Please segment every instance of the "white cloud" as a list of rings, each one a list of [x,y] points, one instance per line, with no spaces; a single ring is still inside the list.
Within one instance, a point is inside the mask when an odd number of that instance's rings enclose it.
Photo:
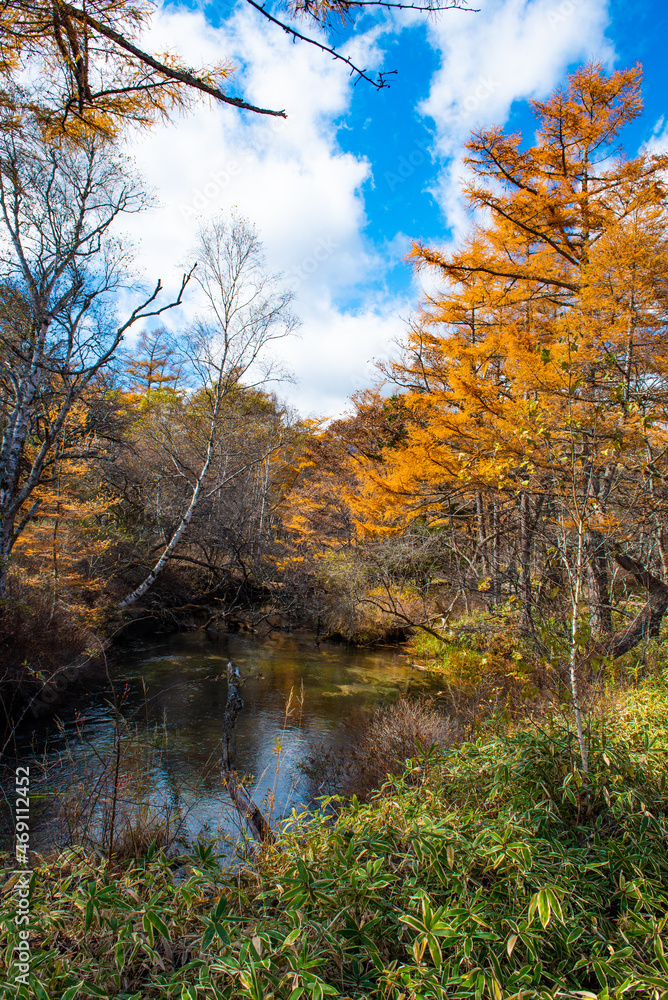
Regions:
[[[169,291],[176,288],[197,228],[210,217],[234,209],[257,225],[271,270],[283,272],[296,294],[295,311],[304,319],[300,340],[282,348],[301,384],[278,389],[299,406],[312,411],[322,399],[324,408],[340,410],[351,388],[350,367],[365,361],[366,344],[377,344],[371,331],[386,320],[372,307],[365,316],[340,314],[333,304],[334,296],[375,275],[379,260],[361,236],[366,221],[360,188],[371,172],[368,160],[339,150],[334,119],[347,109],[353,85],[347,70],[302,44],[295,45],[282,33],[245,8],[216,30],[200,13],[171,8],[156,13],[148,44],[161,51],[178,39],[179,54],[193,65],[207,64],[228,56],[243,62],[243,99],[264,107],[288,107],[288,120],[242,112],[228,106],[203,106],[132,141],[132,154],[147,185],[153,188],[160,204],[125,226],[140,248],[140,261],[148,284],[160,276]],[[357,42],[355,55],[370,66],[380,58],[373,33]],[[190,319],[196,308],[193,291],[188,293],[190,304],[166,317],[175,326]],[[333,357],[332,346],[339,339],[347,352],[339,361]]]
[[[615,54],[604,33],[608,21],[607,0],[488,0],[482,4],[480,13],[452,12],[450,17],[430,24],[429,41],[441,54],[441,66],[432,79],[429,95],[420,106],[420,112],[433,119],[437,131],[436,150],[445,162],[437,180],[431,189],[455,238],[467,229],[469,222],[460,191],[467,171],[462,162],[464,143],[473,128],[506,122],[514,102],[547,96],[563,79],[570,63],[598,60],[611,67]]]
[[[472,128],[479,124],[505,121],[513,101],[546,95],[560,82],[569,63],[597,59],[610,64],[614,54],[604,35],[607,19],[607,0],[487,0],[479,13],[452,12],[450,18],[429,23],[430,43],[442,53],[442,64],[432,81],[429,96],[421,105],[421,112],[433,118],[438,130],[439,152],[453,153]]]
[[[641,145],[639,152],[658,156],[668,154],[668,122],[666,122],[665,117],[661,116],[656,122],[649,140]]]
[[[168,289],[176,287],[199,223],[234,208],[257,224],[272,270],[283,271],[296,291],[295,311],[303,318],[302,339],[281,346],[281,353],[301,382],[278,390],[306,412],[340,413],[349,394],[374,375],[369,361],[390,351],[410,307],[377,290],[409,242],[403,234],[383,233],[375,246],[365,237],[364,183],[372,178],[373,164],[366,157],[341,151],[335,130],[349,107],[354,83],[345,67],[302,43],[296,44],[245,5],[215,29],[200,12],[172,6],[156,11],[148,43],[160,52],[174,47],[194,67],[230,58],[239,64],[239,84],[228,88],[258,106],[288,109],[288,120],[237,111],[230,107],[200,105],[193,112],[132,139],[132,153],[147,184],[155,189],[160,206],[128,224],[132,236],[141,242],[140,260],[148,283],[160,276]],[[442,57],[426,98],[416,111],[435,121],[437,170],[433,191],[448,227],[461,233],[468,225],[460,193],[461,159],[464,140],[474,124],[504,123],[514,101],[547,94],[562,78],[568,63],[594,57],[609,62],[612,55],[603,35],[607,0],[485,0],[481,14],[448,11],[440,20],[428,22],[428,39]],[[382,44],[416,21],[415,13],[389,18],[384,14],[363,37],[354,39],[345,50],[360,66],[376,69],[382,65]],[[191,295],[190,305],[169,317],[172,324],[187,322],[196,307]],[[351,310],[340,303],[361,296],[365,306]],[[418,190],[408,184],[406,196],[419,197]]]
[[[311,342],[317,345],[317,350],[302,350],[303,342],[284,351],[287,360],[299,365],[302,381],[298,397],[300,408],[306,415],[339,415],[348,408],[347,399],[353,393],[372,384],[377,378],[376,361],[384,360],[392,354],[395,340],[404,333],[404,324],[394,301],[384,308],[355,313],[342,313],[331,307],[309,317],[306,324]]]

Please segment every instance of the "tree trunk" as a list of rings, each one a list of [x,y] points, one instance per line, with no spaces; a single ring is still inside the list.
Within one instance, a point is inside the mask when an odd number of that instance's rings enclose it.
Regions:
[[[266,843],[275,843],[275,836],[269,824],[256,804],[237,780],[236,769],[236,743],[235,724],[237,715],[244,705],[239,690],[240,674],[232,660],[227,663],[227,679],[228,685],[227,700],[223,720],[222,779],[235,806],[257,840]]]
[[[644,607],[629,625],[608,637],[605,643],[607,654],[614,659],[629,651],[641,642],[659,635],[663,618],[668,608],[668,586],[654,576],[641,564],[627,555],[615,552],[614,557],[619,566],[633,575],[638,584],[647,590],[647,600]]]
[[[500,603],[502,596],[502,592],[500,572],[500,548],[499,525],[498,506],[494,500],[491,505],[492,556],[492,591],[494,603]]]
[[[520,589],[522,600],[522,608],[520,620],[521,627],[530,629],[532,621],[531,549],[533,530],[530,514],[530,503],[528,494],[524,491],[520,496]]]
[[[578,642],[577,637],[580,595],[582,587],[583,569],[583,556],[584,552],[582,523],[578,527],[578,545],[575,578],[572,582],[572,590],[571,639],[569,661],[569,669],[571,692],[583,774],[588,775],[588,753],[584,735],[583,716],[580,698],[578,670]]]
[[[118,608],[123,609],[133,604],[149,590],[168,561],[192,518],[198,500],[201,483],[201,478],[197,483],[190,503],[188,508],[152,570],[139,586],[118,604]]]
[[[469,606],[465,575],[462,569],[461,557],[455,534],[452,512],[452,505],[450,500],[448,505],[449,515],[449,523],[452,547],[455,557],[457,571],[459,590],[463,600],[466,614],[469,614]]]
[[[657,531],[657,544],[664,580],[668,578],[668,557],[665,546],[664,537],[665,528],[659,528]]]
[[[590,530],[586,531],[586,545],[588,597],[590,612],[592,633],[598,635],[608,635],[612,630],[612,624],[606,546],[605,541],[600,532]]]
[[[478,541],[479,548],[482,560],[483,574],[485,578],[490,578],[490,570],[488,552],[488,547],[486,534],[485,511],[485,506],[483,497],[481,493],[476,493],[476,502]]]
[[[222,397],[222,373],[217,383],[214,409],[212,415],[205,457],[201,470],[195,482],[188,507],[164,549],[160,557],[148,575],[139,586],[118,604],[119,608],[123,609],[133,604],[149,590],[169,560],[192,518],[198,503],[203,484],[208,473],[212,459],[216,425]]]

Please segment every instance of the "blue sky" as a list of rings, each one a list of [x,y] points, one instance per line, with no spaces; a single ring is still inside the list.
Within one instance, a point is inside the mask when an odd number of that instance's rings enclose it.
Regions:
[[[469,224],[461,192],[463,146],[472,127],[500,124],[531,138],[533,126],[527,99],[545,97],[576,67],[589,59],[603,62],[607,70],[643,63],[645,113],[625,134],[625,147],[631,156],[648,140],[665,149],[668,113],[664,51],[668,37],[668,12],[659,2],[623,3],[618,0],[479,0],[480,12],[447,11],[428,21],[413,13],[365,15],[353,36],[348,29],[318,38],[335,42],[358,63],[373,70],[397,70],[389,88],[378,92],[362,80],[355,85],[346,68],[309,45],[294,44],[242,0],[203,6],[169,5],[158,8],[148,42],[156,48],[178,50],[193,66],[231,57],[239,68],[229,91],[259,105],[287,109],[287,123],[223,107],[200,106],[181,119],[133,139],[131,149],[147,185],[156,193],[157,208],[130,231],[139,245],[139,263],[149,281],[158,276],[170,283],[186,261],[197,225],[234,208],[255,223],[265,244],[270,267],[282,272],[295,293],[295,307],[303,322],[300,339],[280,346],[282,360],[295,372],[295,382],[279,386],[277,391],[305,414],[335,415],[345,409],[347,396],[374,380],[374,361],[392,354],[429,278],[416,278],[404,260],[411,238],[422,237],[440,246],[455,242]],[[198,309],[193,297],[171,323],[185,325]]]

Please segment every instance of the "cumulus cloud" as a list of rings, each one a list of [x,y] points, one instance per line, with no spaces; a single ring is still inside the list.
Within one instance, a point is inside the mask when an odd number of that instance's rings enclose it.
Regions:
[[[288,120],[240,112],[228,106],[201,107],[132,141],[131,153],[148,186],[153,188],[157,201],[155,208],[125,226],[140,249],[139,259],[148,283],[160,275],[168,291],[176,288],[199,226],[215,215],[235,210],[255,223],[265,246],[270,270],[282,272],[296,296],[295,309],[304,320],[299,343],[283,347],[299,380],[297,388],[285,386],[282,391],[295,403],[313,410],[319,397],[340,410],[351,378],[334,374],[342,366],[355,364],[365,352],[365,333],[379,322],[375,307],[367,315],[341,315],[334,303],[336,295],[364,281],[378,270],[377,254],[361,235],[366,222],[361,187],[370,175],[370,164],[364,157],[342,152],[336,140],[336,118],[344,113],[350,102],[352,82],[345,68],[290,40],[247,8],[239,10],[219,28],[211,27],[201,12],[168,7],[156,12],[148,41],[157,50],[167,49],[177,39],[180,54],[192,65],[211,63],[227,55],[242,65],[243,98],[263,107],[287,106]],[[375,30],[354,43],[366,67],[381,59]],[[167,316],[172,325],[189,321],[198,307],[194,289],[188,293],[185,307]],[[333,346],[338,340],[347,360],[335,361]],[[349,330],[357,325],[354,347],[346,342]],[[313,387],[308,380],[318,374],[323,384]],[[313,363],[321,355],[327,363]]]
[[[442,168],[431,190],[454,237],[458,238],[469,225],[460,191],[466,173],[462,160],[464,143],[473,128],[506,123],[514,102],[547,96],[563,79],[570,64],[594,59],[611,67],[615,54],[604,33],[608,22],[607,0],[486,0],[479,14],[453,12],[451,19],[434,22],[429,27],[429,43],[440,52],[441,66],[432,79],[428,97],[420,105],[419,112],[433,119],[436,129],[436,151],[442,159]]]
[[[479,14],[455,12],[446,24],[443,19],[429,24],[430,43],[441,52],[443,62],[431,82],[429,97],[421,104],[421,111],[434,119],[439,133],[439,149],[445,153],[455,151],[457,145],[473,126],[482,122],[505,120],[514,101],[547,94],[561,78],[570,62],[595,58],[611,64],[614,54],[604,35],[607,19],[607,0],[487,0]]]
[[[176,47],[187,62],[197,67],[230,58],[240,66],[237,93],[258,106],[288,109],[288,120],[241,112],[228,106],[201,106],[174,121],[132,138],[131,151],[148,186],[154,189],[158,203],[153,210],[128,222],[127,228],[138,245],[147,283],[161,276],[168,291],[176,288],[199,225],[215,215],[235,210],[257,224],[271,270],[283,272],[296,295],[295,310],[304,320],[300,340],[281,344],[281,354],[298,378],[296,386],[281,386],[278,391],[306,413],[341,413],[347,396],[373,377],[372,358],[385,356],[402,330],[411,305],[393,296],[391,272],[409,244],[407,235],[394,233],[385,218],[368,227],[363,186],[373,180],[373,148],[365,156],[342,151],[336,134],[350,106],[354,82],[344,67],[303,44],[296,44],[244,4],[217,28],[208,22],[202,11],[168,6],[156,11],[147,43],[159,52]],[[432,187],[446,226],[456,233],[467,226],[459,188],[463,143],[473,125],[506,121],[513,102],[547,93],[562,77],[568,63],[593,57],[611,61],[611,52],[604,39],[607,0],[485,0],[480,15],[452,11],[426,28],[429,41],[441,61],[416,112],[435,122],[435,176]],[[365,34],[352,40],[346,51],[365,68],[382,68],[383,48],[415,21],[416,15],[382,16]],[[197,311],[197,297],[191,292],[184,308],[168,316],[172,326],[187,323]],[[406,197],[429,197],[408,183]]]
[[[668,151],[668,124],[662,115],[656,122],[652,130],[651,136],[641,147],[639,152],[654,155],[665,155]]]

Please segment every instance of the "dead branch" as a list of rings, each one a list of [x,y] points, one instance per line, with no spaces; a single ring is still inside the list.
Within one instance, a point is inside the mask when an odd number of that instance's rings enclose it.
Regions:
[[[235,664],[230,660],[227,665],[227,679],[228,685],[227,700],[223,718],[222,763],[221,772],[223,781],[235,806],[258,841],[271,844],[275,842],[275,836],[269,824],[256,804],[237,780],[236,767],[236,738],[235,727],[236,719],[244,704],[240,694],[240,674]]]
[[[615,560],[621,568],[632,574],[638,584],[647,590],[647,601],[635,619],[624,628],[608,637],[606,644],[608,655],[614,659],[629,651],[641,642],[659,635],[663,618],[668,608],[668,586],[651,574],[647,568],[626,554],[619,552],[614,552]]]

